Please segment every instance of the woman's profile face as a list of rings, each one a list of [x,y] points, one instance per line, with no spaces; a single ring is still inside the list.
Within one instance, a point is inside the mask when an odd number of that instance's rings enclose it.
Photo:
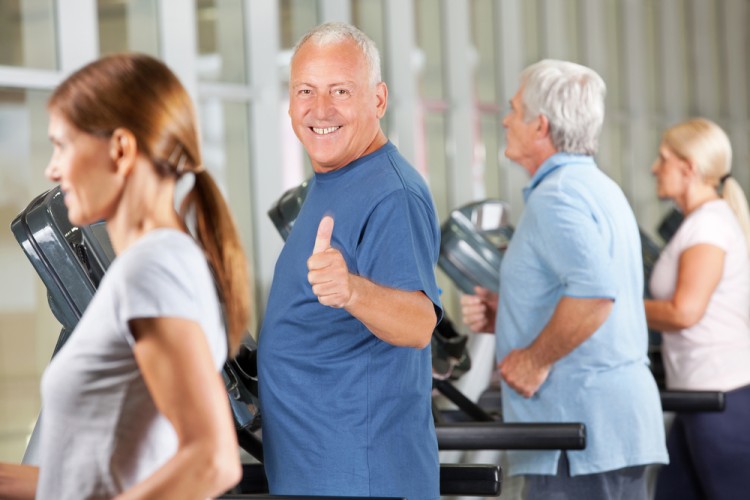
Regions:
[[[681,197],[687,188],[688,182],[687,174],[690,172],[690,166],[688,162],[679,156],[667,146],[662,143],[659,148],[659,154],[652,166],[651,170],[657,181],[657,194],[660,199],[673,199]]]
[[[48,179],[59,184],[64,195],[64,199],[70,221],[75,225],[90,224],[106,218],[113,213],[119,196],[119,191],[116,173],[116,166],[110,155],[110,139],[99,137],[83,132],[75,127],[58,112],[51,111],[48,130],[49,138],[53,145],[53,152],[45,172]]]

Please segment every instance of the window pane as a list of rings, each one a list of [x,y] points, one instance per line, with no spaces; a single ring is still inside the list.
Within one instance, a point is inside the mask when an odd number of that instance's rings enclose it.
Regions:
[[[426,112],[425,117],[425,124],[427,156],[426,160],[428,181],[436,206],[439,218],[442,222],[454,207],[450,206],[450,192],[449,188],[445,144],[446,126],[444,114],[437,112]]]
[[[351,0],[353,24],[367,34],[375,43],[381,55],[381,69],[383,81],[388,82],[387,73],[387,65],[383,64],[386,50],[386,40],[384,26],[383,2],[380,0]]]
[[[159,35],[157,17],[157,0],[97,0],[100,50],[102,55],[131,51],[145,53],[157,57],[159,56]]]
[[[425,113],[424,123],[426,138],[426,159],[428,183],[437,209],[440,224],[444,223],[452,209],[457,207],[451,206],[451,198],[448,176],[448,166],[446,162],[446,118],[441,112],[429,112]],[[438,286],[442,292],[441,301],[446,314],[450,318],[459,318],[456,288],[451,279],[438,268],[437,277]]]
[[[483,175],[484,180],[483,185],[485,192],[484,196],[488,198],[505,199],[508,187],[505,181],[501,176],[501,172],[499,164],[499,155],[504,153],[499,150],[499,139],[501,132],[498,122],[499,118],[493,114],[483,114],[481,117],[481,143],[477,149],[477,156],[476,161],[482,165]]]
[[[197,14],[196,18],[198,38],[199,70],[199,81],[217,81],[241,84],[247,84],[245,32],[244,27],[243,0],[200,0],[197,5]]]
[[[492,0],[474,0],[471,4],[472,40],[477,52],[479,60],[476,66],[476,81],[478,97],[481,102],[497,102],[495,79],[495,43],[494,38],[495,28],[494,23],[493,4]]]
[[[0,89],[0,164],[0,226],[7,229],[0,232],[0,282],[13,285],[0,288],[0,461],[20,462],[40,408],[39,391],[40,376],[48,363],[61,327],[49,309],[45,288],[9,228],[13,219],[23,210],[34,197],[54,186],[44,178],[44,170],[51,152],[47,136],[46,92]]]
[[[57,57],[55,43],[57,35],[54,12],[55,0],[1,0],[0,5],[0,65],[13,66],[52,70],[57,69]]]
[[[217,182],[227,199],[239,230],[246,255],[251,266],[254,261],[254,246],[251,173],[250,156],[249,112],[248,104],[221,100],[217,98],[206,98],[199,101],[199,110],[201,133],[203,144],[203,163]],[[257,321],[258,315],[252,310],[252,319]],[[259,292],[256,288],[253,293],[256,298]],[[250,333],[257,334],[257,327]]]
[[[420,85],[421,89],[420,93],[424,99],[434,99],[441,100],[443,96],[443,83],[442,24],[440,3],[431,0],[416,0],[415,5],[415,11],[417,39],[417,46],[421,49],[423,57],[423,68]]]
[[[309,0],[280,0],[280,41],[281,49],[290,49],[294,47],[299,39],[310,29],[318,24],[318,14],[317,3]]]

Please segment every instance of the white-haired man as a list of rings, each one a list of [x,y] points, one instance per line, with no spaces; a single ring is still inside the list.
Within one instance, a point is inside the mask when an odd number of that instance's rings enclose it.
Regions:
[[[386,110],[387,88],[380,78],[379,57],[375,44],[360,31],[344,23],[328,23],[313,29],[296,46],[291,64],[289,112],[294,130],[311,159],[314,174],[303,205],[278,260],[259,343],[259,392],[263,417],[264,460],[271,494],[403,497],[436,500],[439,496],[439,461],[431,408],[431,357],[429,345],[433,329],[442,314],[435,276],[440,236],[433,200],[423,180],[382,133],[379,122]]]
[[[501,265],[499,298],[483,288],[461,298],[464,321],[474,331],[496,331],[504,419],[508,422],[583,422],[586,426],[586,449],[579,451],[522,451],[509,453],[509,474],[524,476],[527,499],[565,498],[628,499],[646,498],[645,465],[667,462],[659,392],[648,367],[646,322],[642,303],[643,277],[639,234],[634,215],[621,189],[597,167],[594,158],[604,118],[605,85],[599,74],[586,67],[565,61],[543,60],[523,70],[520,86],[503,121],[507,137],[505,156],[527,169],[532,179],[524,190],[526,205]]]

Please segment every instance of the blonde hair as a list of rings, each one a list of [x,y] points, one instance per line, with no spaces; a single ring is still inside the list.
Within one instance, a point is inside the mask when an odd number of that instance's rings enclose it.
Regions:
[[[196,176],[193,186],[183,201],[180,212],[183,221],[188,213],[195,216],[195,238],[204,251],[215,276],[219,295],[224,305],[230,355],[234,354],[246,332],[250,317],[249,271],[237,229],[226,202],[217,185],[202,164],[199,136],[193,103],[187,92],[174,74],[163,62],[145,54],[118,54],[99,59],[76,71],[57,87],[48,102],[48,108],[57,112],[78,129],[93,136],[108,137],[118,128],[124,128],[133,133],[141,151],[150,159],[160,176],[177,178],[190,171]]]
[[[732,149],[729,138],[722,128],[710,120],[703,118],[694,118],[668,128],[663,134],[662,141],[666,146],[678,156],[692,164],[707,183],[715,187],[736,215],[750,249],[750,212],[747,199],[741,186],[731,175]]]

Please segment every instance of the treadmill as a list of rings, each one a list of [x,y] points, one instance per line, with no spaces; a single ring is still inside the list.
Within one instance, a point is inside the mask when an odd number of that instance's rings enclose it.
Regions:
[[[473,287],[478,285],[497,292],[499,283],[499,271],[503,252],[514,232],[504,212],[508,205],[498,200],[489,199],[467,204],[453,211],[442,227],[441,255],[439,265],[464,293],[473,293]],[[724,411],[724,393],[716,391],[689,391],[665,390],[659,345],[654,339],[660,339],[660,332],[650,332],[649,354],[653,374],[660,388],[662,410],[672,412],[683,412]],[[644,282],[647,283],[662,248],[640,229],[641,246],[643,259]],[[461,397],[455,390],[448,387],[439,387],[440,391],[476,420],[487,420],[480,407]],[[683,216],[674,210],[667,214],[657,230],[666,243],[678,228]],[[499,401],[499,390],[492,391],[492,394]],[[486,402],[490,398],[482,397]]]
[[[61,330],[52,354],[53,358],[69,338],[95,292],[108,267],[115,257],[104,222],[79,227],[72,225],[68,219],[62,193],[59,186],[38,195],[12,222],[11,229],[18,242],[47,289],[48,302],[51,310],[61,325]],[[257,463],[243,464],[243,477],[238,486],[221,498],[270,498],[263,468],[262,427],[257,395],[257,382],[256,343],[248,333],[243,341],[236,357],[227,361],[221,370],[231,408],[239,444]],[[497,465],[465,465],[443,464],[440,471],[440,495],[483,496],[499,496],[501,488],[501,470]],[[38,464],[39,419],[21,462],[27,464]],[[310,498],[326,499],[314,493],[310,492]],[[272,497],[300,499],[308,496]],[[43,408],[38,418],[43,418]]]
[[[498,415],[487,411],[468,399],[451,382],[470,366],[466,349],[466,336],[457,333],[446,316],[433,332],[432,344],[433,356],[433,388],[445,396],[471,418],[466,422],[448,422],[438,408],[433,408],[439,450],[585,449],[586,432],[583,423],[503,423]],[[508,204],[498,200],[484,200],[453,211],[450,218],[441,228],[441,246],[438,264],[464,292],[472,292],[475,284],[497,290],[500,264],[504,248],[512,236],[513,229],[508,222]],[[268,215],[285,241],[292,229],[309,189],[309,179],[301,184],[286,191],[269,210]]]

